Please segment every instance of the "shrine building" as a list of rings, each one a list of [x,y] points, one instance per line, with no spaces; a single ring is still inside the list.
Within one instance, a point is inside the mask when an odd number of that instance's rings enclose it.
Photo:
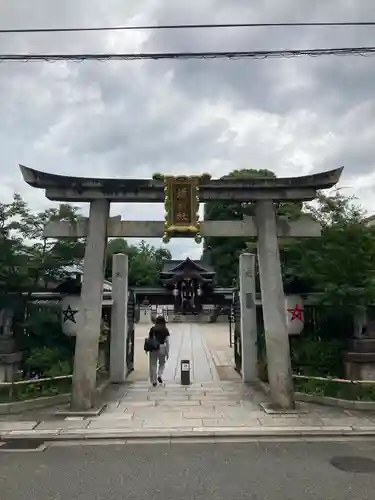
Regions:
[[[135,302],[141,305],[162,306],[166,306],[170,305],[174,313],[182,315],[197,315],[209,309],[213,310],[215,308],[221,309],[229,306],[233,298],[234,289],[230,288],[221,288],[215,286],[215,272],[211,265],[201,260],[193,260],[187,258],[184,260],[172,260],[166,261],[160,275],[160,287],[131,287],[135,294]]]

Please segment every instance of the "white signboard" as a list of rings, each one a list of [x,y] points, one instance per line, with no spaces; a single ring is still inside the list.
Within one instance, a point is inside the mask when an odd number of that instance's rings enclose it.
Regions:
[[[289,335],[297,335],[301,333],[304,327],[304,310],[303,301],[301,297],[297,295],[291,295],[285,297],[286,309],[286,314],[288,331]]]
[[[188,363],[182,363],[181,366],[181,370],[184,371],[189,371],[190,369],[190,364]]]

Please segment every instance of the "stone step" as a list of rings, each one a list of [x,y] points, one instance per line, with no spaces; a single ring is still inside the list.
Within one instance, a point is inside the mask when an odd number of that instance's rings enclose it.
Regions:
[[[205,323],[209,322],[209,315],[205,314],[195,315],[183,315],[173,314],[168,317],[168,322],[171,323]]]
[[[113,408],[117,405],[128,408],[154,406],[167,406],[175,408],[186,406],[232,406],[237,405],[244,401],[252,402],[254,391],[250,388],[244,387],[241,383],[213,384],[195,384],[188,386],[181,386],[176,384],[161,386],[154,388],[144,383],[139,383],[122,388],[117,394],[116,403],[110,403],[109,407]]]

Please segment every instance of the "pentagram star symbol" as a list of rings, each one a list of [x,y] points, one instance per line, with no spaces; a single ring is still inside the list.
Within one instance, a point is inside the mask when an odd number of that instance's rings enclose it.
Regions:
[[[303,310],[300,306],[299,304],[296,304],[294,308],[288,309],[288,313],[289,312],[292,314],[291,321],[298,320],[303,321]]]
[[[78,310],[72,310],[70,303],[66,309],[62,311],[63,315],[63,322],[70,321],[74,323],[76,323],[75,316],[77,314]]]

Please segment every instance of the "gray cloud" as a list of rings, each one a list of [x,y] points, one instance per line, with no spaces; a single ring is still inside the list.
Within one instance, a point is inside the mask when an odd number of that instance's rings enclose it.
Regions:
[[[14,190],[20,191],[36,207],[51,205],[40,192],[24,186],[16,165],[22,163],[48,171],[78,175],[149,177],[153,172],[178,173],[197,173],[208,170],[215,178],[235,168],[268,168],[283,176],[346,165],[343,183],[364,196],[366,206],[373,211],[372,198],[359,182],[373,172],[375,108],[373,102],[374,75],[372,58],[348,57],[324,57],[283,60],[109,62],[0,64],[0,145],[2,152],[2,199],[8,199]],[[150,0],[140,3],[136,1],[67,0],[58,4],[42,0],[16,0],[0,7],[0,27],[24,27],[95,26],[129,24],[143,24],[292,21],[375,19],[374,0],[362,0],[301,2],[282,0],[221,2],[217,0],[185,2]],[[0,35],[0,52],[104,52],[236,50],[374,45],[375,28],[258,28],[235,30],[194,30],[118,33],[92,33],[21,35]],[[122,213],[125,218],[163,218],[162,207],[117,205],[111,211]],[[196,245],[174,242],[175,254],[197,250]]]

